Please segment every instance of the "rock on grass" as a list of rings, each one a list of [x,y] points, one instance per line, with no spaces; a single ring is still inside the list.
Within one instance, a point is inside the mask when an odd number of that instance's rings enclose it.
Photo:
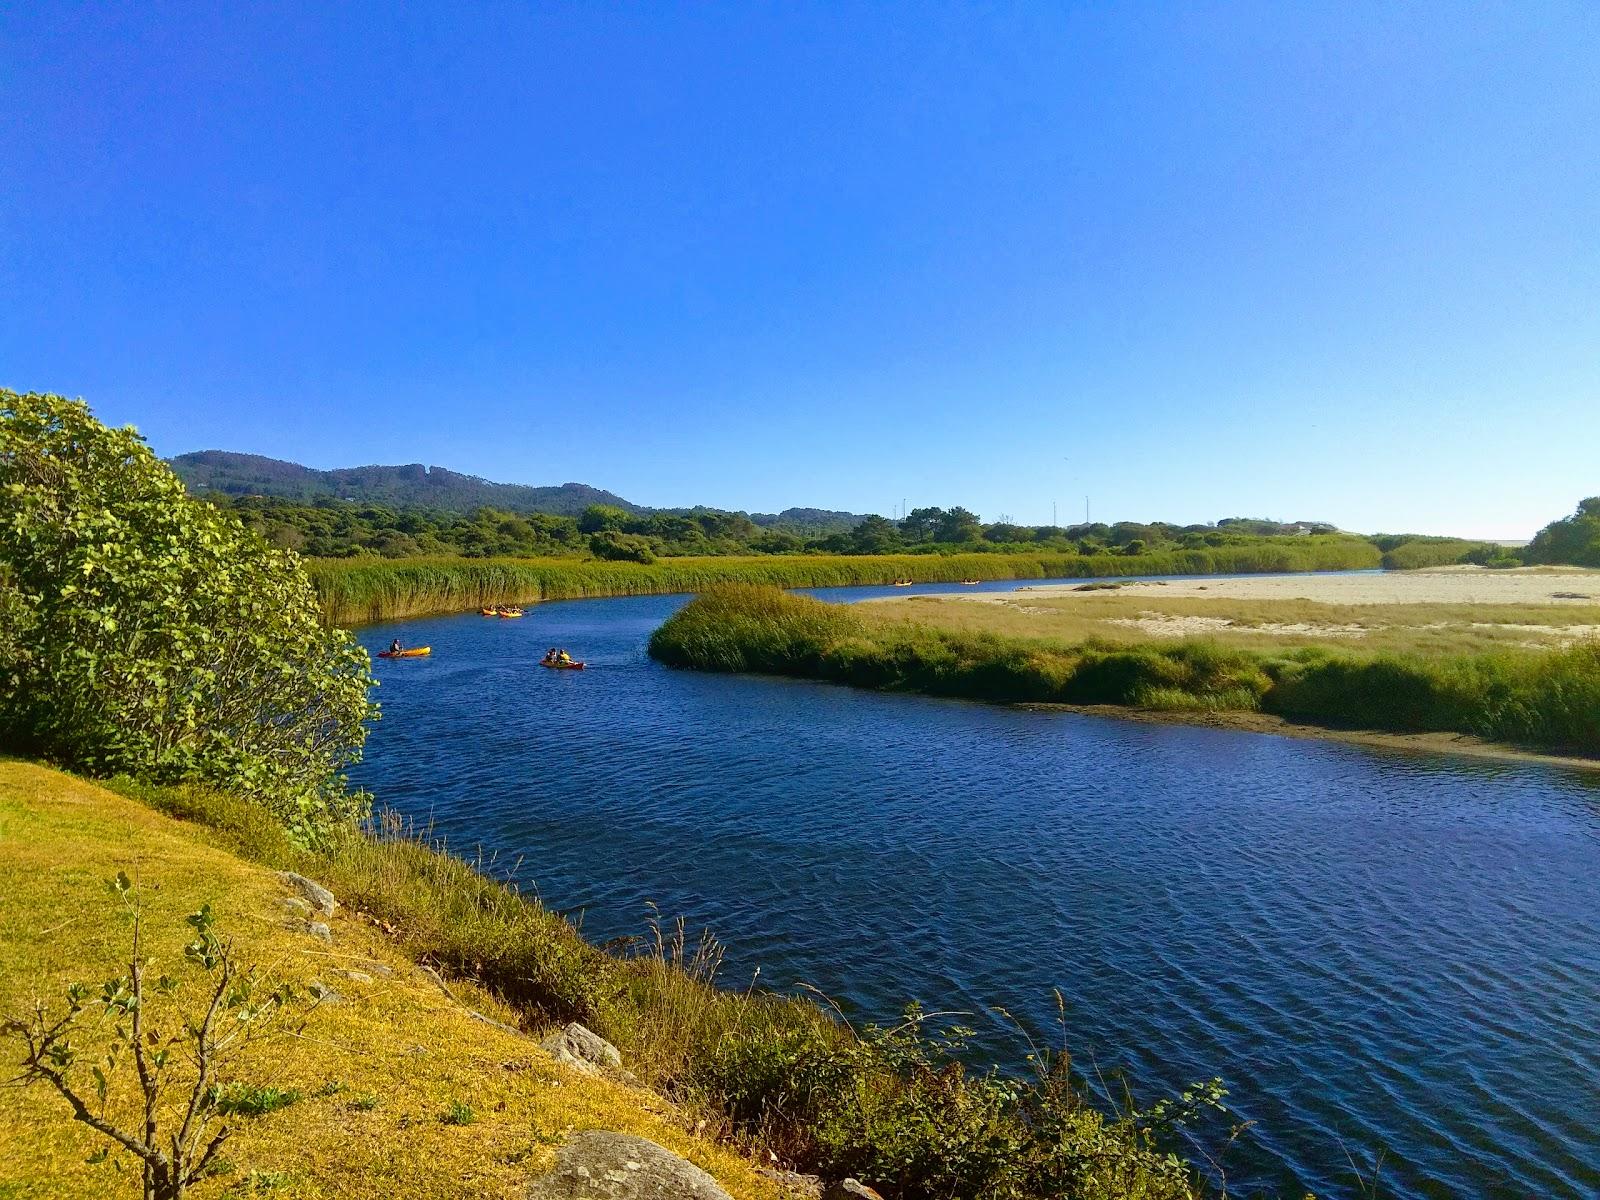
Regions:
[[[733,1200],[710,1175],[677,1155],[644,1138],[603,1131],[590,1131],[574,1135],[558,1152],[554,1168],[534,1181],[526,1195],[527,1200]]]

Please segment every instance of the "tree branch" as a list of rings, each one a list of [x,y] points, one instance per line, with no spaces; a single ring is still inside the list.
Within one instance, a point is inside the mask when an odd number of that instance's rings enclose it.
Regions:
[[[218,1133],[205,1150],[195,1165],[184,1174],[182,1181],[185,1186],[202,1178],[208,1165],[224,1143],[231,1137],[233,1131],[225,1126]]]
[[[230,947],[223,952],[222,973],[197,1036],[196,1053],[198,1072],[180,1131],[175,1141],[176,1146],[188,1147],[197,1116],[206,1103],[206,1093],[213,1065],[214,1051],[211,1041],[213,1026],[235,974]]]

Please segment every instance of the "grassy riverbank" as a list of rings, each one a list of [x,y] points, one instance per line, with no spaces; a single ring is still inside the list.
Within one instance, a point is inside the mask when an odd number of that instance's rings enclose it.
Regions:
[[[1263,539],[1257,544],[1133,555],[1019,554],[787,555],[663,559],[650,564],[579,559],[308,559],[306,566],[318,594],[325,622],[346,626],[391,619],[471,609],[490,604],[593,597],[699,592],[723,583],[767,584],[782,587],[885,585],[902,578],[920,582],[957,582],[964,579],[1024,579],[1249,573],[1375,569],[1381,565],[1381,551],[1369,541],[1340,536]]]
[[[386,825],[379,836],[348,834],[315,853],[296,846],[265,810],[221,792],[116,784],[123,796],[29,763],[0,762],[0,885],[8,899],[0,934],[0,1014],[21,1013],[37,996],[57,1002],[69,982],[114,975],[127,952],[126,930],[108,915],[102,882],[122,870],[140,879],[157,954],[180,964],[181,915],[209,902],[242,951],[303,991],[317,981],[334,986],[343,999],[315,1009],[299,1035],[253,1048],[239,1065],[240,1078],[296,1097],[280,1111],[236,1123],[228,1174],[196,1186],[198,1198],[268,1179],[287,1196],[518,1196],[568,1130],[600,1127],[641,1133],[682,1152],[715,1174],[734,1197],[775,1200],[779,1191],[751,1171],[749,1155],[870,1181],[891,1200],[1025,1199],[1066,1194],[1179,1200],[1195,1194],[1186,1167],[1155,1147],[1171,1133],[1171,1113],[1104,1117],[1056,1058],[1030,1082],[972,1073],[952,1060],[934,1023],[914,1020],[888,1031],[852,1031],[812,1000],[715,987],[719,950],[670,928],[608,952],[587,944],[566,921],[466,863]],[[20,1092],[0,1116],[0,1196],[130,1195],[138,1181],[91,1157],[99,1144],[42,1087]],[[533,1033],[579,1019],[621,1047],[627,1064],[654,1092],[562,1071],[530,1040],[471,1018],[461,1003]],[[297,870],[329,886],[340,900],[331,947],[283,927],[282,888],[266,867]],[[450,979],[450,996],[414,964],[433,966]]]
[[[668,621],[651,639],[651,654],[670,664],[701,669],[786,674],[876,688],[1001,701],[1126,706],[1159,711],[1262,712],[1323,725],[1401,732],[1454,732],[1498,741],[1600,754],[1600,645],[1590,640],[1562,649],[1430,654],[1349,650],[1321,644],[1255,650],[1210,639],[1066,640],[937,627],[864,606],[829,605],[772,589],[730,586],[702,596]]]
[[[39,999],[60,1015],[69,984],[86,981],[97,995],[102,981],[128,972],[131,928],[104,883],[122,871],[139,881],[146,952],[183,984],[177,1002],[189,1011],[202,997],[180,947],[194,934],[183,917],[209,904],[242,961],[261,965],[300,996],[284,1036],[257,1041],[229,1062],[227,1083],[262,1097],[262,1113],[237,1116],[216,1173],[192,1186],[195,1200],[265,1196],[433,1200],[522,1197],[533,1174],[546,1168],[570,1129],[603,1128],[645,1136],[691,1158],[740,1200],[778,1200],[779,1192],[736,1150],[692,1134],[684,1117],[647,1092],[559,1067],[529,1039],[472,1017],[464,1004],[508,1025],[521,1013],[459,975],[446,992],[415,964],[429,957],[426,925],[390,932],[369,917],[394,908],[382,903],[391,888],[412,884],[414,909],[431,906],[440,917],[446,895],[466,906],[468,868],[440,859],[434,879],[423,878],[421,853],[383,868],[381,850],[317,860],[295,855],[261,808],[211,795],[166,793],[161,805],[212,819],[223,829],[174,820],[132,799],[40,766],[7,760],[0,769],[0,1019],[21,1016]],[[136,1197],[141,1183],[123,1155],[103,1153],[109,1142],[77,1122],[48,1086],[8,1087],[0,1112],[0,1196],[20,1200]],[[241,856],[245,850],[281,864],[327,868],[336,862],[342,907],[331,920],[331,944],[287,926],[282,901],[289,893],[270,870]],[[139,1092],[128,1063],[110,1075],[105,1112],[132,1117]],[[88,1061],[100,1066],[109,1030],[91,1028],[75,1041],[80,1086],[92,1096]],[[5,1076],[15,1074],[19,1043],[0,1037]],[[332,986],[339,999],[312,1005],[311,991]],[[469,926],[485,937],[487,916]]]

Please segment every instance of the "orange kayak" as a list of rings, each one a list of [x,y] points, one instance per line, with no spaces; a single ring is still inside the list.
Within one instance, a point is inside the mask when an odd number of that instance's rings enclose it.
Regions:
[[[585,669],[585,663],[580,661],[562,662],[554,662],[541,660],[539,664],[540,666],[551,669],[570,670],[581,670]]]
[[[432,647],[422,647],[403,649],[397,652],[390,650],[379,652],[378,657],[383,658],[405,658],[430,656]]]

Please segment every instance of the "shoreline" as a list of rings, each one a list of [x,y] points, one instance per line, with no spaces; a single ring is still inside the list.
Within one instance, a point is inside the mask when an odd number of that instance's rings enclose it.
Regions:
[[[1143,640],[1122,645],[1086,640],[1055,644],[999,632],[942,629],[912,621],[880,623],[808,597],[751,589],[701,597],[672,616],[650,638],[649,654],[672,667],[810,678],[872,690],[952,697],[1178,724],[1191,724],[1363,744],[1387,750],[1443,753],[1600,770],[1594,703],[1600,698],[1600,645],[1576,645],[1537,653],[1448,655],[1411,652],[1370,655],[1336,654],[1313,646],[1276,658],[1261,649],[1227,647],[1203,640]]]
[[[1544,604],[1579,606],[1600,602],[1600,569],[1540,566],[1493,570],[1476,566],[1450,566],[1404,570],[1268,573],[1237,575],[1170,577],[1164,581],[1106,580],[1107,587],[1087,591],[1080,583],[1043,583],[1027,585],[1003,596],[958,591],[923,593],[919,599],[988,604],[1036,601],[1059,603],[1108,594],[1157,600],[1302,600],[1325,604],[1357,607],[1414,604],[1446,604],[1488,606]],[[893,597],[873,602],[891,603]]]
[[[1263,712],[1239,710],[1195,711],[1149,709],[1110,704],[1084,705],[1014,701],[1010,706],[1045,712],[1062,712],[1149,724],[1183,725],[1310,740],[1331,741],[1396,752],[1415,754],[1444,754],[1499,762],[1533,764],[1600,773],[1600,758],[1568,753],[1547,752],[1450,732],[1402,733],[1309,724]]]
[[[1312,572],[1375,571],[1381,567],[1376,547],[1364,542],[1300,540],[1311,544],[1223,547],[1205,551],[1162,552],[1139,556],[979,553],[965,554],[708,556],[659,559],[650,564],[576,559],[304,559],[325,624],[350,628],[392,620],[470,611],[491,604],[534,604],[543,601],[702,592],[723,583],[765,584],[785,588],[885,586],[899,579],[956,585],[966,578],[990,581],[1088,580],[1134,576],[1201,577]]]

